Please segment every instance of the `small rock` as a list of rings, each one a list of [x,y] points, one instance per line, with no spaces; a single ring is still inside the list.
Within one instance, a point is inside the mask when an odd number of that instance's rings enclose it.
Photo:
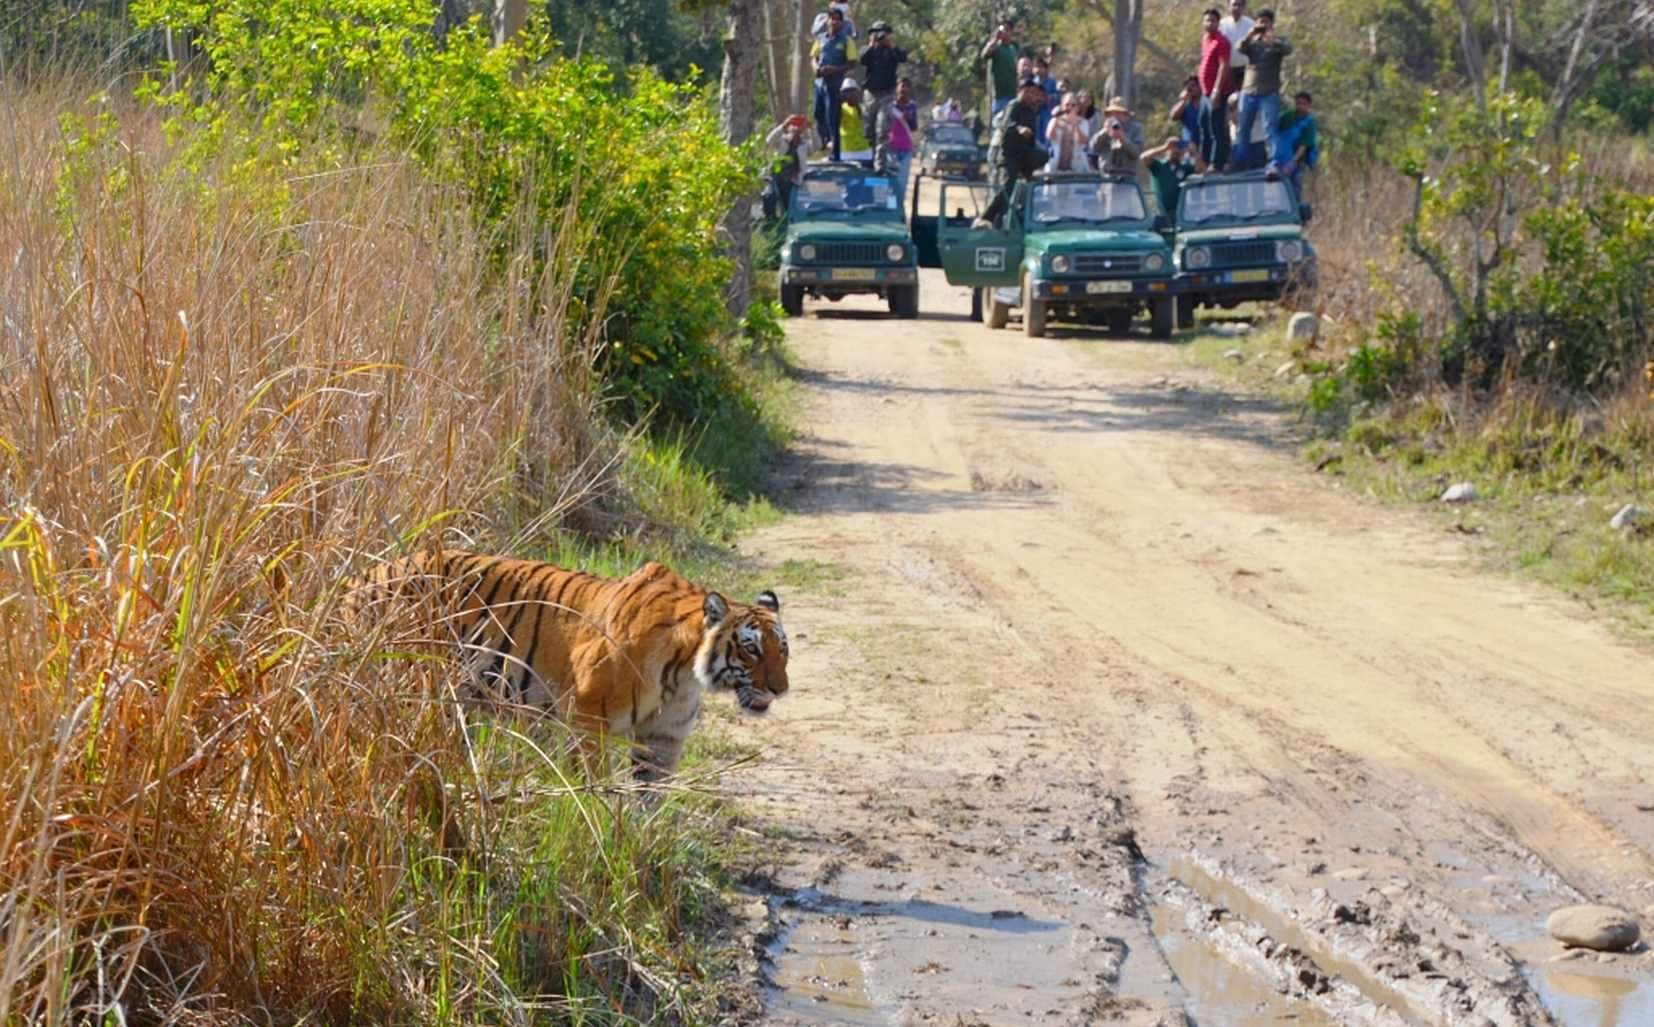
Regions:
[[[1238,349],[1230,349],[1223,354],[1226,359],[1232,360],[1238,362],[1244,361],[1245,357],[1244,352]]]
[[[1645,512],[1635,505],[1628,503],[1619,509],[1610,520],[1610,527],[1619,531],[1631,531],[1638,527],[1645,517]]]
[[[1366,868],[1356,867],[1351,867],[1337,870],[1331,875],[1336,879],[1346,881],[1352,881],[1361,880],[1367,877],[1369,872]]]
[[[1601,951],[1622,951],[1634,945],[1639,937],[1640,929],[1636,919],[1630,914],[1615,907],[1600,905],[1578,905],[1560,909],[1552,913],[1546,921],[1546,929],[1555,938],[1566,946]]]
[[[1293,315],[1289,321],[1286,332],[1286,340],[1290,344],[1306,341],[1312,341],[1319,337],[1319,320],[1315,314],[1306,312],[1300,312]]]
[[[1474,484],[1467,482],[1461,482],[1450,485],[1440,496],[1440,501],[1447,503],[1457,503],[1470,502],[1479,498],[1479,493]]]
[[[1290,361],[1279,366],[1274,373],[1274,377],[1278,379],[1286,377],[1296,366],[1296,362]]]

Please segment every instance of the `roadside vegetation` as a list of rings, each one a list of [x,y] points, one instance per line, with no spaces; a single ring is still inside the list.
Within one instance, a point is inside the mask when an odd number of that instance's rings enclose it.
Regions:
[[[674,789],[647,804],[618,781],[591,788],[570,772],[553,727],[473,715],[453,702],[447,665],[388,652],[338,622],[341,583],[375,559],[439,538],[622,573],[652,555],[737,596],[755,591],[755,569],[731,554],[737,533],[774,515],[755,490],[763,463],[785,439],[789,415],[773,311],[728,312],[716,218],[752,180],[746,156],[721,144],[704,97],[636,68],[621,86],[607,65],[553,57],[545,36],[491,48],[480,25],[451,28],[439,47],[424,3],[335,4],[326,20],[310,5],[222,4],[209,24],[197,4],[133,4],[142,24],[192,25],[198,66],[152,66],[137,94],[105,92],[93,66],[39,67],[0,83],[0,355],[8,385],[0,409],[0,718],[0,1023],[162,1022],[511,1023],[703,1022],[718,1013],[722,892],[742,855],[730,814],[716,801],[719,771],[751,754],[701,738]]]

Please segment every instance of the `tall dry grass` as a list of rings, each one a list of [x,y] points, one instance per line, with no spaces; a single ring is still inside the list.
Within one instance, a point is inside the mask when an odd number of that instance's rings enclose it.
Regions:
[[[603,478],[613,446],[594,427],[593,340],[571,335],[559,280],[578,259],[556,224],[503,249],[477,236],[459,203],[388,153],[336,168],[272,179],[229,161],[198,175],[180,171],[155,119],[138,111],[105,109],[102,128],[71,85],[0,91],[0,806],[0,1022],[520,1022],[573,1010],[670,1009],[685,962],[665,946],[696,899],[690,848],[668,813],[642,818],[563,787],[533,741],[504,730],[466,730],[445,701],[441,664],[385,660],[336,625],[338,583],[367,560],[439,530],[495,542],[532,535]]]

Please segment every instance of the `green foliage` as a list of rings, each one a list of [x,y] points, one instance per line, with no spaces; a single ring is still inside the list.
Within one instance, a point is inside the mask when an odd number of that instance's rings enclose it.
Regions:
[[[717,218],[753,182],[748,156],[721,143],[713,111],[693,90],[639,70],[623,96],[609,67],[597,61],[554,58],[555,43],[541,28],[495,48],[477,19],[436,39],[428,0],[143,0],[134,8],[142,23],[193,27],[212,64],[204,98],[189,90],[149,92],[175,109],[180,122],[201,126],[204,147],[263,155],[290,167],[341,151],[355,135],[379,123],[438,180],[463,190],[480,221],[508,248],[514,237],[559,216],[567,219],[561,243],[577,242],[582,260],[561,266],[558,252],[540,254],[554,290],[569,290],[578,325],[600,331],[605,343],[600,363],[622,416],[635,419],[655,410],[684,424],[727,402],[743,402],[738,377],[716,339],[732,326],[722,295],[729,271],[716,234]],[[542,293],[539,303],[563,301]]]

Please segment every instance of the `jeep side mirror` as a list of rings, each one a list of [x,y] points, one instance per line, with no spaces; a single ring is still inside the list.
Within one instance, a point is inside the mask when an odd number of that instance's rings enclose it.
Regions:
[[[1158,232],[1163,232],[1171,229],[1171,220],[1166,214],[1162,213],[1155,216],[1153,224],[1153,229]]]
[[[1301,203],[1299,206],[1299,213],[1301,222],[1308,223],[1311,219],[1313,211],[1311,205],[1307,203]]]

